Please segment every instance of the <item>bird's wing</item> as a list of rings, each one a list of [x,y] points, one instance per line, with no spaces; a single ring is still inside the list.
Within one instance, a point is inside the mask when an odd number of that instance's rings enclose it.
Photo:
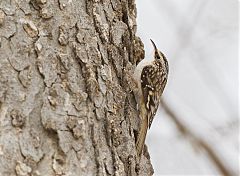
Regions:
[[[155,115],[159,105],[160,99],[160,97],[163,91],[167,81],[167,79],[160,67],[156,67],[152,65],[148,65],[144,67],[141,76],[141,86],[144,100],[146,109],[147,110],[148,126],[150,128],[153,118]]]

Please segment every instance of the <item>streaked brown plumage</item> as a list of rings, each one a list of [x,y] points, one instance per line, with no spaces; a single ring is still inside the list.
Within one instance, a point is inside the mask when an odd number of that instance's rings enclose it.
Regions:
[[[145,59],[140,62],[136,68],[134,75],[135,80],[138,84],[138,90],[134,91],[140,112],[140,117],[141,121],[140,126],[140,130],[138,135],[136,145],[137,153],[140,157],[146,137],[147,129],[151,127],[152,122],[158,108],[160,102],[160,98],[166,85],[168,76],[168,63],[165,56],[159,51],[153,41],[151,40],[155,50],[154,55],[154,60],[150,61],[146,61]]]

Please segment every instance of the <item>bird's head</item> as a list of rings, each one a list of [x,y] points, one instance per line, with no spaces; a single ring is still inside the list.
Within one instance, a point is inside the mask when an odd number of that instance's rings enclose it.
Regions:
[[[168,62],[164,54],[159,50],[158,49],[153,41],[150,39],[151,42],[154,48],[154,59],[158,61],[160,61],[161,64],[165,67],[167,72],[168,72]]]

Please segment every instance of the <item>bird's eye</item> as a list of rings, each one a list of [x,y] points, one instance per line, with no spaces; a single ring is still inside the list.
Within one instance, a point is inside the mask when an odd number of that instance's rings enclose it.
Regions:
[[[160,59],[160,57],[157,53],[156,58],[159,59]]]

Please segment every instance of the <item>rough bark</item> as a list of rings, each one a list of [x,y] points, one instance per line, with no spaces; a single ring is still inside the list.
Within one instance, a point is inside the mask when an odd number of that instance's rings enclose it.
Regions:
[[[139,124],[138,114],[132,90],[133,84],[131,76],[138,61],[144,57],[143,46],[139,38],[135,36],[136,28],[136,9],[134,0],[51,0],[0,0],[0,175],[97,175],[152,175],[153,171],[149,157],[146,151],[139,162],[136,156],[135,143],[135,133]]]

